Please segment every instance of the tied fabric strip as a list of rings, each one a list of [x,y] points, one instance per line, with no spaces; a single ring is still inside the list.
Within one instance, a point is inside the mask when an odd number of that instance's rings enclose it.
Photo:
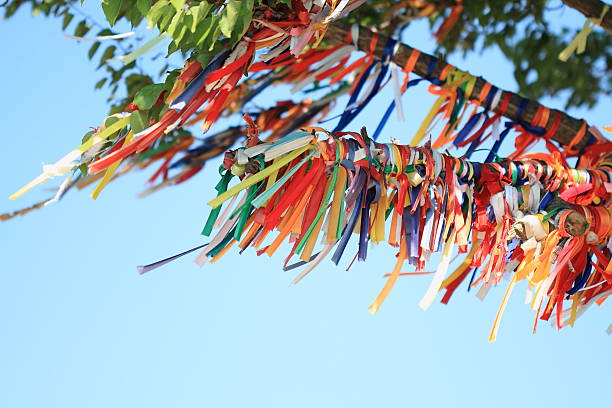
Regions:
[[[599,18],[589,18],[585,21],[581,30],[572,41],[558,56],[559,60],[566,62],[574,53],[579,54],[583,53],[586,49],[586,45],[588,37],[596,25],[600,25],[608,11],[610,10],[610,5],[606,4],[603,7],[601,14]]]
[[[262,143],[233,150],[230,155],[261,163],[249,169],[227,162],[222,167],[223,179],[218,187],[219,195],[208,204],[214,208],[206,228],[206,235],[213,233],[211,243],[198,257],[198,265],[217,260],[236,244],[243,250],[252,246],[258,255],[274,256],[283,241],[291,245],[285,261],[285,270],[306,267],[293,282],[301,280],[329,255],[335,264],[342,262],[344,253],[353,251],[356,260],[366,261],[368,243],[385,242],[398,249],[396,265],[369,310],[375,314],[403,275],[427,274],[425,267],[437,251],[443,254],[425,296],[419,304],[424,310],[430,306],[440,291],[447,291],[440,301],[447,303],[460,285],[471,275],[466,290],[479,285],[478,296],[482,297],[493,287],[509,282],[489,337],[491,342],[496,339],[509,297],[519,281],[527,281],[539,319],[549,320],[552,316],[558,329],[571,324],[595,301],[601,303],[612,291],[611,241],[612,231],[612,193],[604,186],[612,169],[612,156],[607,152],[590,151],[589,168],[572,169],[546,155],[480,164],[438,153],[430,148],[378,143],[368,137],[366,132],[326,132],[317,128],[307,128],[288,137],[286,142]],[[462,263],[447,276],[455,252],[466,255]],[[229,188],[229,173],[241,180]],[[415,272],[401,273],[406,263],[415,267]],[[300,256],[298,262],[288,266],[294,256]],[[222,220],[215,221],[225,205]]]

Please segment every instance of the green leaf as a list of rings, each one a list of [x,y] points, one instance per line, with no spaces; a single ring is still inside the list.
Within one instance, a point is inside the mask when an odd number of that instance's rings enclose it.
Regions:
[[[78,37],[82,37],[86,35],[89,31],[91,27],[89,26],[85,20],[81,20],[78,24],[75,29],[74,35]]]
[[[162,17],[165,9],[169,4],[168,0],[160,0],[153,5],[150,9],[146,16],[148,23],[149,28],[153,28]]]
[[[100,46],[101,44],[100,40],[93,43],[88,52],[88,58],[91,60]]]
[[[248,28],[252,19],[254,0],[230,0],[221,18],[220,26],[222,34],[235,41],[240,38],[241,38]]]
[[[107,28],[100,30],[97,34],[97,36],[105,36],[114,35],[115,33],[111,30]]]
[[[191,31],[191,27],[194,26],[192,14],[190,12],[186,12],[183,18],[183,22],[182,20],[183,25]]]
[[[196,46],[204,48],[205,41],[214,25],[218,25],[218,19],[211,15],[203,20],[197,27],[196,31],[195,31],[194,35]]]
[[[147,113],[140,110],[132,112],[130,119],[130,124],[131,128],[134,133],[138,133],[143,130],[148,126],[148,117]]]
[[[153,84],[144,87],[139,91],[137,93],[134,99],[134,103],[142,110],[147,110],[151,108],[155,103],[159,97],[159,96],[166,88],[166,84]]]
[[[149,118],[154,120],[157,121],[161,118],[163,113],[165,113],[166,109],[165,111],[166,105],[164,104],[158,104],[160,105],[155,105],[149,112]]]
[[[134,7],[130,7],[127,11],[125,16],[128,20],[133,28],[139,25],[142,20],[143,16],[142,15],[138,9]]]
[[[192,33],[195,33],[198,25],[202,20],[206,16],[207,16],[209,12],[212,7],[212,5],[206,2],[200,2],[200,4],[196,6],[189,9],[189,12],[192,18],[191,23],[189,28]]]
[[[184,15],[184,11],[180,11],[174,15],[166,31],[171,37],[176,38],[175,34],[181,31],[180,28],[183,27],[182,23]]]
[[[81,143],[85,143],[86,142],[94,135],[94,131],[93,130],[89,130],[83,137]]]
[[[96,83],[94,88],[97,89],[99,89],[103,87],[106,82],[108,78],[104,77],[106,78],[103,78]]]
[[[179,31],[175,33],[173,43],[174,43],[180,48],[181,41],[185,38],[185,35],[187,31],[187,27],[183,25],[182,25],[179,30]]]
[[[215,46],[215,45],[219,43],[218,39],[221,29],[219,24],[215,24],[213,30],[211,31],[210,40],[211,38],[210,44],[208,48],[209,51],[212,51]]]
[[[105,127],[107,127],[107,128],[111,126],[115,123],[119,121],[119,118],[118,118],[114,116],[111,116],[107,117],[104,123]]]
[[[136,3],[136,7],[140,13],[145,17],[151,8],[151,0],[137,0]]]
[[[150,76],[136,73],[133,73],[125,78],[124,82],[127,89],[127,95],[130,101],[132,101],[137,91],[144,87],[153,83],[153,82]]]
[[[208,65],[212,58],[212,53],[206,51],[202,51],[197,55],[196,59],[204,68]]]
[[[185,4],[185,0],[170,0],[170,3],[174,6],[177,11],[182,11],[182,9]]]
[[[66,13],[63,18],[62,25],[62,29],[65,30],[72,20],[74,16],[74,15],[70,13]]]
[[[99,68],[106,63],[106,61],[114,57],[116,49],[116,47],[114,46],[109,46],[104,52],[100,60],[98,67]]]
[[[110,26],[114,25],[119,15],[123,0],[102,0],[102,8],[108,22],[109,22]]]
[[[163,16],[159,22],[158,21],[158,26],[160,31],[165,32],[172,21],[176,13],[176,12],[172,6],[167,6],[169,7],[164,8],[164,12]]]
[[[86,163],[82,163],[84,164],[79,165],[78,169],[79,169],[81,173],[81,177],[87,177],[88,173],[88,166]]]

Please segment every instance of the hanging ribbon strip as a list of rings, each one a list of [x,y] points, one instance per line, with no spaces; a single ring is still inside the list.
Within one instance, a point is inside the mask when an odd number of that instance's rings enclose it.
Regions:
[[[445,292],[441,302],[446,303],[464,280],[468,289],[479,286],[478,296],[483,298],[491,287],[509,282],[490,335],[490,341],[495,340],[502,314],[513,287],[520,281],[527,281],[528,303],[540,319],[548,320],[553,316],[558,329],[571,324],[593,303],[601,304],[612,291],[612,158],[610,147],[588,150],[581,161],[585,168],[573,169],[567,167],[554,155],[534,154],[482,164],[441,154],[431,148],[379,143],[367,137],[366,133],[342,132],[328,133],[318,128],[307,128],[274,142],[262,142],[228,152],[220,171],[223,177],[217,186],[218,196],[208,203],[213,208],[202,233],[207,236],[216,231],[208,245],[197,258],[197,263],[215,262],[235,245],[243,250],[252,246],[258,255],[274,255],[285,241],[290,245],[284,263],[287,271],[303,265],[307,268],[295,280],[300,280],[328,255],[336,265],[343,261],[353,263],[345,255],[352,237],[356,243],[356,260],[367,260],[369,244],[385,242],[398,249],[396,264],[383,288],[370,307],[372,314],[377,311],[401,275],[404,263],[412,266],[421,274],[435,252],[442,255],[430,284],[418,306],[427,310],[440,291]],[[453,252],[466,255],[464,261],[449,274]]]
[[[561,61],[566,62],[574,53],[581,54],[586,50],[586,45],[589,34],[591,33],[595,26],[600,26],[611,6],[607,4],[603,6],[601,14],[598,18],[589,18],[585,21],[581,30],[567,47],[560,53],[558,57]]]

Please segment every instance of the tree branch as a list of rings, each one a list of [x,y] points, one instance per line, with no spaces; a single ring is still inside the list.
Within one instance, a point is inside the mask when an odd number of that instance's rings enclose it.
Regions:
[[[561,116],[561,120],[556,133],[550,138],[567,147],[576,136],[585,122],[575,118],[563,112],[551,109],[551,113],[545,128],[550,128],[553,124],[558,111]],[[507,118],[525,123],[531,123],[540,104],[535,101],[529,100],[521,118],[518,114],[519,106],[525,98],[517,94],[507,91],[502,91],[510,96],[510,102],[504,114]],[[347,23],[336,22],[328,27],[326,39],[333,45],[345,44],[350,27]],[[422,77],[427,77],[429,63],[434,57],[425,53],[421,53],[412,72]],[[373,32],[368,28],[360,25],[358,47],[365,52],[369,52]],[[414,48],[401,43],[393,58],[393,62],[403,67]],[[374,52],[375,57],[381,58],[388,37],[380,34]],[[482,78],[478,77],[472,93],[474,99],[488,82]],[[590,137],[594,137],[588,130],[580,141],[575,144],[574,148],[580,150],[585,146]],[[438,58],[432,77],[438,77],[447,62]],[[499,112],[499,104],[494,111]]]
[[[564,4],[578,11],[584,15],[588,18],[594,18],[598,19],[600,17],[604,7],[606,6],[606,3],[598,0],[561,0]],[[600,25],[603,28],[609,33],[612,33],[612,10],[609,10],[604,17]]]

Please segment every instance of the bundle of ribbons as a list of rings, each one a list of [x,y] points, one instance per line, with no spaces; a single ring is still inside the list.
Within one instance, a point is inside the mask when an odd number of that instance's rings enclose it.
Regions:
[[[222,115],[234,113],[266,87],[278,82],[292,84],[295,92],[330,76],[345,64],[355,47],[351,45],[332,47],[318,47],[329,23],[362,4],[364,0],[340,2],[331,8],[319,1],[311,2],[310,10],[306,10],[300,1],[294,2],[293,12],[286,14],[283,21],[277,21],[271,13],[263,13],[255,18],[249,29],[235,47],[221,51],[204,67],[197,61],[187,61],[167,95],[163,92],[153,106],[164,105],[159,119],[140,131],[132,131],[131,114],[140,108],[136,103],[129,104],[124,112],[112,115],[104,119],[93,136],[54,164],[43,166],[43,173],[10,197],[17,198],[35,186],[57,176],[73,177],[78,169],[87,168],[87,177],[102,173],[94,199],[112,178],[120,164],[127,159],[136,159],[142,165],[163,159],[163,165],[155,174],[165,174],[167,169],[181,167],[190,162],[181,156],[173,167],[170,162],[178,153],[186,151],[188,156],[192,156],[194,151],[188,151],[194,139],[174,139],[168,144],[163,139],[179,128],[201,122],[203,131],[207,132]],[[259,128],[272,131],[269,137],[272,140],[316,119],[315,111],[324,115],[333,99],[325,97],[326,103],[315,103],[314,109],[309,109],[313,102],[306,100],[296,103],[288,101],[283,105],[255,115],[268,118],[267,125]],[[199,154],[208,158],[222,153],[218,141],[209,139],[196,148]],[[201,164],[187,168],[177,180],[181,183],[202,169]],[[337,84],[330,93],[337,97],[347,90],[345,84]],[[263,72],[265,75],[238,83],[245,74]],[[270,113],[286,113],[285,117],[271,117]],[[261,62],[254,63],[256,55]],[[310,114],[300,115],[308,110]],[[64,187],[70,184],[66,180]]]
[[[162,162],[149,181],[160,181],[158,186],[182,183],[197,174],[204,166],[205,161],[220,154],[236,140],[236,132],[222,132],[207,138],[198,146],[193,147],[194,137],[173,137],[178,129],[201,122],[205,133],[223,116],[245,110],[245,105],[260,92],[275,83],[291,84],[293,94],[310,86],[314,89],[328,88],[329,92],[322,103],[304,100],[274,107],[252,114],[262,132],[270,131],[266,140],[273,141],[300,127],[313,125],[329,112],[335,99],[347,91],[350,96],[333,131],[343,131],[388,83],[394,84],[395,95],[372,137],[377,140],[392,112],[396,111],[399,119],[404,120],[401,96],[409,88],[425,80],[431,82],[430,91],[438,97],[410,144],[419,144],[438,127],[442,128],[434,143],[436,149],[445,146],[468,147],[468,156],[486,141],[494,140],[488,162],[494,157],[504,139],[513,128],[519,132],[513,157],[520,156],[539,140],[544,140],[550,151],[560,150],[549,139],[555,133],[562,115],[542,107],[531,123],[508,121],[500,132],[501,122],[510,95],[487,83],[478,96],[472,94],[476,78],[448,64],[437,77],[432,76],[438,61],[430,57],[428,73],[423,78],[411,79],[410,74],[422,54],[417,49],[412,52],[401,70],[391,60],[400,43],[390,38],[386,43],[381,58],[374,57],[378,36],[372,36],[369,53],[354,60],[360,29],[355,24],[349,31],[345,43],[333,46],[322,42],[329,23],[364,3],[359,0],[327,3],[319,1],[309,2],[309,10],[299,1],[292,2],[292,9],[280,19],[269,10],[258,11],[251,25],[237,45],[219,52],[205,67],[196,61],[188,61],[167,93],[162,93],[153,107],[162,107],[159,117],[143,129],[133,128],[133,113],[142,108],[132,102],[125,111],[105,118],[92,136],[56,163],[44,166],[41,174],[10,197],[17,198],[38,184],[59,176],[65,177],[55,200],[77,180],[80,186],[99,181],[91,197],[95,198],[118,173],[118,167],[124,163],[124,171]],[[578,154],[571,143],[559,152],[565,156]],[[585,121],[583,128],[575,137],[576,143],[581,140],[588,128]],[[543,128],[552,114],[557,120],[550,129]],[[251,78],[240,80],[247,73]],[[499,107],[495,115],[489,113]]]
[[[570,325],[594,303],[601,304],[612,291],[612,157],[609,146],[590,149],[581,158],[582,169],[567,168],[557,154],[530,154],[483,164],[439,153],[432,148],[379,143],[368,137],[366,132],[327,132],[319,128],[305,128],[275,142],[259,142],[227,152],[220,170],[222,177],[216,188],[218,196],[208,203],[213,208],[201,234],[213,236],[209,243],[171,258],[140,268],[141,274],[197,249],[203,249],[195,261],[199,264],[216,261],[236,246],[242,251],[252,246],[258,255],[273,256],[284,241],[289,244],[284,264],[286,270],[304,267],[294,281],[299,281],[329,256],[335,264],[367,260],[369,244],[386,242],[397,249],[397,261],[384,286],[369,308],[373,314],[377,311],[401,275],[432,273],[432,281],[418,306],[427,310],[439,292],[444,292],[441,301],[446,304],[463,281],[468,289],[479,286],[478,296],[483,298],[491,287],[506,284],[506,292],[491,331],[490,340],[495,340],[502,314],[514,286],[521,281],[527,281],[527,302],[536,313],[535,330],[538,319],[549,320],[552,316],[558,328]],[[437,252],[442,254],[435,272],[425,272],[427,262]],[[456,270],[448,273],[454,251],[465,258]],[[401,272],[406,263],[414,267],[414,272]],[[351,238],[356,243],[353,251],[349,245]]]
[[[357,57],[360,28],[352,25],[345,42],[336,46],[323,41],[329,24],[362,4],[363,0],[336,2],[295,0],[281,17],[265,7],[257,10],[249,28],[235,46],[220,51],[206,66],[189,60],[166,92],[160,94],[153,107],[162,109],[158,117],[142,128],[135,127],[134,112],[148,107],[129,104],[123,112],[108,116],[82,144],[54,164],[43,166],[43,173],[10,197],[15,199],[36,185],[59,175],[65,178],[52,202],[73,185],[84,186],[98,182],[91,196],[95,198],[116,175],[162,162],[148,181],[159,183],[149,190],[186,181],[199,172],[207,160],[231,148],[237,139],[246,134],[245,146],[226,153],[212,213],[203,230],[204,235],[216,234],[198,257],[199,264],[222,257],[233,245],[256,248],[258,254],[273,255],[284,240],[293,245],[285,261],[286,270],[304,266],[298,281],[329,255],[339,264],[354,233],[358,242],[355,259],[366,260],[369,243],[387,242],[398,250],[396,267],[369,310],[376,312],[400,275],[405,262],[422,274],[432,254],[441,251],[441,260],[420,306],[427,309],[441,290],[445,304],[464,280],[468,288],[479,286],[479,296],[508,279],[507,291],[490,335],[494,340],[501,316],[512,288],[521,280],[528,281],[528,300],[538,319],[554,319],[558,328],[570,324],[593,303],[601,303],[612,290],[612,265],[610,261],[611,145],[598,131],[585,123],[568,146],[556,146],[551,139],[560,125],[562,114],[540,106],[530,122],[521,119],[529,101],[522,99],[516,120],[501,123],[511,95],[488,83],[475,95],[477,78],[452,66],[439,67],[437,58],[427,57],[427,74],[414,80],[410,75],[423,55],[413,49],[401,68],[393,62],[400,43],[388,38],[381,55],[375,56],[379,35],[372,35],[367,54]],[[438,97],[413,138],[410,146],[376,142],[393,111],[403,121],[402,94],[424,80],[431,83],[429,91]],[[276,83],[290,84],[292,93],[326,88],[330,92],[320,100],[282,101],[267,109],[247,113],[246,105],[264,89]],[[372,135],[343,132],[388,83],[394,86],[394,97]],[[210,136],[194,147],[195,138],[178,130],[200,122],[205,133],[222,117],[241,112],[248,123]],[[346,92],[350,95],[332,132],[310,127],[328,115],[336,98]],[[514,130],[519,134],[508,160],[495,159],[502,142]],[[471,154],[486,142],[493,141],[484,165],[469,161]],[[435,151],[448,146],[467,149],[464,159],[455,158]],[[438,34],[443,37],[461,13],[463,2],[458,2],[448,21]],[[456,271],[447,274],[454,250],[466,258]],[[550,154],[526,154],[538,141],[544,142]],[[575,148],[588,131],[593,135],[581,152]],[[566,158],[579,156],[578,169],[569,168]],[[164,264],[175,257],[141,268],[143,272]],[[434,144],[416,147],[432,134]],[[231,179],[241,180],[230,188]]]

